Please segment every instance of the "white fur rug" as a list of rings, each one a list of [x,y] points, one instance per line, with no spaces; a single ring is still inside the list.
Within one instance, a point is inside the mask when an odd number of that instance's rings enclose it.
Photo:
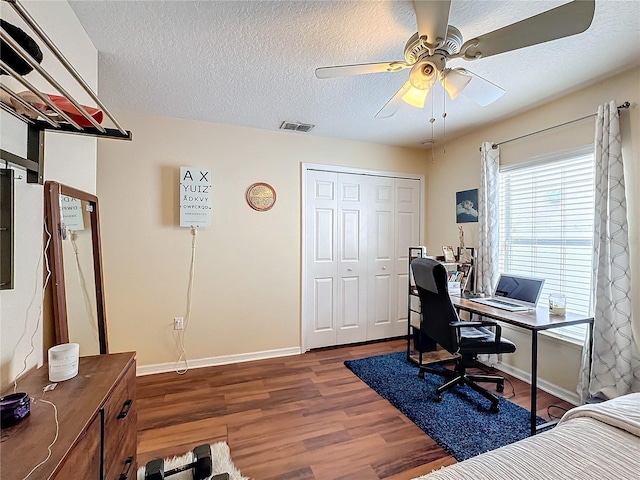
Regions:
[[[249,480],[249,478],[241,475],[240,471],[236,468],[231,459],[229,447],[225,442],[219,442],[211,445],[212,461],[213,469],[212,476],[223,473],[228,473],[230,480]],[[181,457],[166,458],[164,463],[165,471],[190,463],[193,459],[193,452],[189,452]],[[192,480],[191,470],[187,470],[166,478],[169,480]],[[143,465],[137,472],[137,480],[144,480],[145,468]]]

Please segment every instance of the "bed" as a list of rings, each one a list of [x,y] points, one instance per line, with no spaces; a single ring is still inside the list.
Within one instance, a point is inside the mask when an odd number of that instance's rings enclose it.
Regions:
[[[585,405],[572,409],[566,413],[556,427],[548,431],[427,474],[413,480],[497,480],[568,479],[619,480],[640,478],[640,393],[633,393],[597,404]]]

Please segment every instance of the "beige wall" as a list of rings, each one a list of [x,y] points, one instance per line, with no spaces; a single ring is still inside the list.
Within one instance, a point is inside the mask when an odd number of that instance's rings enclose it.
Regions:
[[[306,162],[424,175],[425,153],[421,151],[324,138],[288,132],[270,131],[170,118],[118,112],[118,117],[133,133],[133,142],[99,141],[98,179],[104,260],[106,303],[111,351],[137,350],[139,366],[173,363],[177,358],[172,318],[185,315],[191,243],[190,229],[179,227],[179,166],[210,168],[213,189],[212,225],[198,231],[192,313],[186,337],[187,356],[193,360],[298,347],[301,343],[301,163]],[[257,181],[270,183],[277,191],[277,202],[269,212],[256,212],[247,205],[244,196],[248,186]]]
[[[434,163],[428,162],[426,204],[426,242],[429,252],[439,251],[442,245],[458,243],[458,233],[455,218],[455,192],[479,187],[480,161],[479,146],[485,141],[500,142],[594,113],[600,104],[615,99],[619,104],[625,101],[633,103],[631,110],[621,110],[621,126],[623,133],[623,154],[625,158],[631,245],[635,299],[638,299],[640,286],[639,227],[638,189],[640,185],[639,153],[640,149],[640,116],[638,106],[640,99],[640,67],[605,79],[599,83],[575,92],[503,121],[497,122],[450,141],[446,146],[446,154],[442,154],[442,148],[435,148],[436,157]],[[506,164],[520,161],[544,154],[593,143],[594,133],[594,120],[586,120],[500,146],[501,163]],[[575,391],[580,360],[580,350],[547,338],[540,344],[540,377],[571,393]],[[527,334],[522,332],[505,333],[518,343],[518,353],[513,356],[505,356],[504,360],[519,369],[529,371],[530,340]],[[467,246],[477,245],[478,232],[477,224],[463,224]],[[636,302],[634,309],[637,337],[640,341],[640,302]]]
[[[50,317],[41,315],[43,275],[42,251],[43,247],[43,185],[26,183],[26,174],[22,173],[22,178],[15,182],[15,289],[0,292],[0,389],[6,387],[24,368],[28,369],[42,362],[43,352],[48,347],[43,338],[43,331],[51,330]],[[66,1],[48,2],[26,0],[22,2],[25,7],[93,89],[97,87],[97,52]],[[97,141],[92,138],[56,133],[47,133],[45,143],[45,179],[58,181],[91,192],[95,192]],[[3,148],[22,156],[26,156],[26,129],[21,122],[2,112],[1,139]],[[72,83],[66,71],[39,42],[44,54],[43,66],[81,102],[86,102],[87,98],[81,88]],[[28,31],[6,3],[2,2],[2,18]],[[45,81],[30,74],[29,79],[46,93],[54,93]],[[30,344],[33,336],[33,352]]]

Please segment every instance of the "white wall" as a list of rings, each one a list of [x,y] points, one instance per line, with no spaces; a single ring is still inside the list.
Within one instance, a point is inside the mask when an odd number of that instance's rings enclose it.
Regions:
[[[24,366],[28,369],[42,362],[43,351],[48,346],[43,344],[43,323],[41,314],[43,277],[44,266],[42,261],[43,237],[43,185],[26,184],[26,174],[22,174],[22,179],[15,182],[15,289],[0,292],[0,387],[5,388],[23,370]],[[95,49],[66,1],[45,2],[25,0],[23,4],[26,8],[92,88],[97,89],[97,53]],[[90,138],[48,132],[45,142],[45,180],[55,180],[94,193],[96,186],[96,170],[97,140]],[[2,112],[1,136],[2,148],[22,156],[26,154],[24,126],[18,120]],[[44,56],[42,65],[82,103],[89,101],[80,87],[70,86],[71,82],[68,74],[41,42],[39,43]],[[29,31],[6,3],[1,4],[2,18],[25,30]],[[31,73],[26,77],[45,93],[57,93],[43,80],[37,77],[37,73]],[[33,353],[28,356],[33,338]]]
[[[485,141],[500,142],[595,113],[599,105],[614,99],[619,103],[630,101],[633,108],[621,111],[621,125],[623,137],[623,154],[625,158],[632,273],[635,302],[633,306],[636,340],[640,342],[640,274],[639,240],[640,234],[638,196],[640,181],[639,155],[640,149],[640,67],[632,69],[508,119],[485,126],[449,142],[444,156],[441,148],[436,148],[437,155],[433,163],[429,163],[426,184],[427,193],[426,244],[430,252],[440,251],[443,245],[456,245],[458,241],[458,227],[455,221],[455,192],[477,188],[480,180],[480,159],[479,146]],[[570,148],[593,143],[595,127],[593,118],[502,145],[500,149],[501,164],[507,164]],[[580,363],[580,348],[545,337],[540,343],[540,377],[561,389],[558,393],[574,397]],[[518,344],[518,352],[514,355],[504,355],[502,360],[525,374],[529,372],[530,339],[529,334],[505,327],[505,335]],[[467,247],[477,245],[478,231],[477,224],[467,223],[463,225]]]

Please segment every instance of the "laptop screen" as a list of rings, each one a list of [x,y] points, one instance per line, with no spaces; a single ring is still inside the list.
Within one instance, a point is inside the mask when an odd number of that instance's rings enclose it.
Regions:
[[[503,297],[527,303],[535,306],[541,293],[544,283],[544,279],[538,279],[501,274],[496,288],[494,293],[494,297]]]

